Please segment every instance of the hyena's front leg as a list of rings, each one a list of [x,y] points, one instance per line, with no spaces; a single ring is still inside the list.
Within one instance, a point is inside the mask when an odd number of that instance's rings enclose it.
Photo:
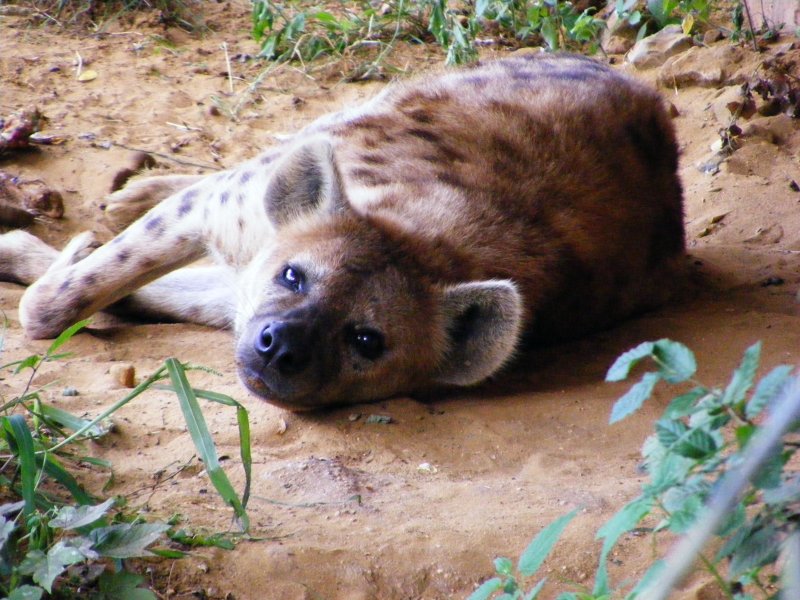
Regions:
[[[181,175],[162,175],[160,176],[138,177],[131,178],[123,188],[110,194],[103,200],[102,207],[108,224],[116,233],[121,231],[166,198],[173,195],[205,178],[205,176]]]
[[[69,264],[73,250],[68,246],[64,256],[26,291],[20,303],[19,312],[20,321],[30,336],[37,339],[53,337],[70,325],[115,303],[146,284],[199,258],[205,253],[204,232],[204,208],[213,196],[213,183],[204,180],[197,183],[181,193],[166,199],[110,242],[74,264]]]

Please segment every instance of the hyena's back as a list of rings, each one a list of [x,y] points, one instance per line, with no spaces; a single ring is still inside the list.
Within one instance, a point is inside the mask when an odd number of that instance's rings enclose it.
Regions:
[[[336,141],[337,160],[352,203],[359,209],[442,240],[443,244],[459,249],[470,270],[459,277],[511,279],[518,284],[525,300],[525,325],[531,339],[556,339],[577,336],[663,302],[676,285],[682,265],[684,240],[681,186],[677,176],[678,151],[673,129],[660,96],[650,88],[585,57],[527,56],[499,61],[392,88],[364,107],[309,127],[309,132],[329,132]]]

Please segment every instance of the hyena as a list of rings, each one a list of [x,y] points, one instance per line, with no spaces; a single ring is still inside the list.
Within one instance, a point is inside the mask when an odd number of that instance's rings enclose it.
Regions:
[[[684,245],[681,185],[676,173],[678,156],[674,132],[660,96],[645,85],[585,57],[525,55],[392,85],[363,105],[324,117],[237,168],[203,177],[171,176],[139,180],[111,197],[109,209],[121,213],[150,209],[118,236],[90,253],[91,236],[81,234],[60,254],[28,234],[19,232],[0,237],[0,258],[5,277],[30,285],[19,306],[19,320],[31,338],[53,337],[71,323],[111,306],[146,316],[234,328],[235,360],[242,382],[259,397],[294,410],[374,400],[440,386],[470,386],[493,375],[513,357],[522,340],[538,342],[571,338],[602,328],[663,301],[680,274]],[[217,265],[182,268],[209,253]]]

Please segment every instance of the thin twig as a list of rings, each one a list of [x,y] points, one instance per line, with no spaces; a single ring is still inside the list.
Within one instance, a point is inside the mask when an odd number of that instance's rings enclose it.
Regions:
[[[751,32],[751,39],[753,46],[754,51],[758,53],[758,46],[755,38],[756,34],[747,0],[742,3],[743,4],[748,22]]]
[[[227,70],[228,79],[229,85],[229,91],[232,96],[234,91],[232,72],[231,64],[226,42],[223,42],[220,47],[224,52]]]
[[[163,158],[185,166],[191,166],[208,169],[220,170],[224,170],[225,167],[219,165],[208,163],[203,164],[176,158],[170,155],[146,149],[133,147],[112,141],[111,144],[117,147],[136,152],[142,152]]]

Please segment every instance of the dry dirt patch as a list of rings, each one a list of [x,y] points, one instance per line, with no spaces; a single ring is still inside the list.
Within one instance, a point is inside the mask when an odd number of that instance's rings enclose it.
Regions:
[[[763,366],[798,362],[800,331],[795,295],[800,279],[800,195],[790,184],[800,180],[796,151],[800,142],[795,122],[758,121],[781,135],[744,137],[741,148],[712,175],[700,170],[728,116],[719,104],[738,84],[733,74],[718,87],[663,90],[678,111],[690,252],[702,284],[697,297],[585,340],[531,353],[520,360],[520,367],[480,389],[422,401],[408,398],[308,415],[292,415],[247,397],[235,379],[228,333],[189,325],[126,324],[100,318],[93,333],[81,335],[70,344],[76,358],[44,370],[35,384],[47,385],[46,398],[73,411],[94,413],[124,394],[109,372],[118,363],[133,363],[140,377],[154,371],[168,355],[213,368],[223,375],[194,374],[193,384],[233,395],[250,407],[254,442],[253,534],[262,540],[242,543],[233,551],[203,550],[156,576],[156,586],[166,597],[259,598],[463,598],[490,569],[494,555],[517,556],[540,527],[575,507],[582,510],[547,565],[552,580],[589,581],[600,549],[593,539],[596,529],[637,492],[643,476],[636,470],[640,446],[669,397],[663,391],[638,415],[612,428],[606,425],[610,407],[626,386],[601,383],[606,369],[618,354],[643,340],[667,337],[686,343],[697,352],[702,380],[711,384],[725,380],[746,346],[764,339]],[[227,166],[253,155],[276,135],[294,130],[330,109],[368,97],[380,86],[310,79],[290,68],[268,78],[234,121],[218,108],[236,104],[242,95],[231,95],[221,42],[233,57],[257,53],[248,36],[247,2],[224,2],[209,8],[218,30],[198,38],[156,28],[144,18],[112,26],[103,37],[30,26],[23,18],[0,19],[0,108],[6,113],[35,103],[50,119],[52,131],[67,140],[65,144],[2,159],[1,169],[29,178],[41,178],[64,194],[65,219],[39,221],[31,231],[58,246],[88,227],[109,238],[99,206],[116,173],[129,164],[137,147],[198,164]],[[219,531],[229,526],[230,514],[211,489],[196,461],[178,409],[169,393],[151,392],[119,414],[117,433],[91,450],[115,464],[114,494],[131,494],[143,510],[165,517],[178,511],[190,525]],[[0,306],[10,321],[3,354],[7,361],[41,351],[47,344],[26,340],[15,318],[21,288],[0,283]],[[650,559],[646,538],[624,538],[613,557],[614,577],[637,577]],[[230,411],[209,407],[208,418],[223,455],[237,457],[235,421]],[[256,77],[263,64],[233,61],[237,92]],[[745,54],[740,63],[722,65],[732,73],[749,73],[761,58]],[[79,84],[74,74],[76,53],[98,78]],[[435,61],[419,48],[410,63],[419,71]],[[200,168],[158,159],[174,172],[199,172]],[[702,59],[725,61],[730,52],[711,50]],[[10,376],[0,384],[8,394],[22,383]],[[371,414],[391,415],[390,424],[367,423]],[[78,389],[78,397],[62,397],[65,385]],[[241,486],[239,472],[231,458],[229,471]],[[155,474],[176,474],[158,486]],[[86,473],[87,480],[101,485],[101,476]],[[641,75],[655,81],[657,70]]]

